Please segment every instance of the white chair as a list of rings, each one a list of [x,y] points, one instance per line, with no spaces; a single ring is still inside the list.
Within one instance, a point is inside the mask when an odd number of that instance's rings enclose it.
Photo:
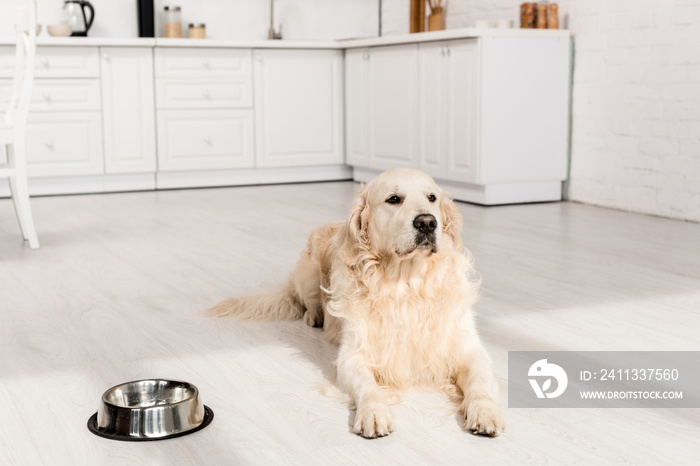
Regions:
[[[27,1],[29,6],[18,10],[16,29],[17,33],[16,48],[16,59],[13,92],[4,121],[0,122],[0,144],[6,147],[7,164],[0,164],[0,177],[8,177],[12,197],[23,237],[29,242],[30,249],[39,249],[39,243],[32,216],[29,200],[26,161],[26,128],[34,76],[34,60],[36,49],[36,11],[34,1]]]

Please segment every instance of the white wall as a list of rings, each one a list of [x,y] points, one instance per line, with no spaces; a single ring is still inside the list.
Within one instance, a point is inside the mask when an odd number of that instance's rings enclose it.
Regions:
[[[299,40],[323,40],[356,37],[376,36],[378,32],[378,0],[275,0],[276,24],[283,23],[284,39]],[[157,33],[163,34],[161,13],[165,4],[181,5],[183,23],[196,22],[206,22],[208,37],[218,39],[266,39],[269,26],[269,0],[155,0]],[[96,11],[96,19],[89,35],[97,37],[134,37],[138,35],[136,0],[90,0]],[[38,10],[38,20],[40,24],[56,24],[60,22],[63,0],[37,0]],[[0,0],[0,37],[13,36],[14,8],[25,0]]]
[[[621,209],[696,221],[700,221],[700,0],[560,0],[560,20],[575,33],[575,63],[573,97],[573,127],[571,172],[567,196],[572,200]],[[519,19],[518,2],[510,0],[448,0],[446,4],[446,27],[451,28],[472,26],[476,20]],[[383,11],[383,34],[408,33],[409,4],[407,0],[385,0]]]

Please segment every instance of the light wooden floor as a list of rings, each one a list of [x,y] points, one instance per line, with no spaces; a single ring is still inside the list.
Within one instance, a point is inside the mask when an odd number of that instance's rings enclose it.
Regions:
[[[285,279],[313,227],[346,216],[356,184],[338,183],[39,198],[31,199],[42,247],[35,252],[22,245],[10,200],[0,200],[0,465],[202,464],[207,465],[260,464],[691,464],[700,456],[700,417],[697,410],[541,410],[505,409],[510,426],[505,436],[491,440],[462,432],[442,395],[410,393],[394,410],[396,431],[387,438],[367,441],[348,432],[352,414],[337,400],[321,395],[336,350],[322,341],[321,333],[300,323],[248,324],[208,318],[199,312],[221,298],[263,288]],[[460,203],[466,221],[464,239],[474,254],[484,282],[484,297],[477,307],[480,327],[505,395],[507,350],[700,350],[700,225],[565,203],[484,208]],[[118,382],[149,377],[170,377],[194,382],[216,414],[213,424],[199,433],[173,440],[137,444],[108,441],[94,436],[84,427],[104,390]]]

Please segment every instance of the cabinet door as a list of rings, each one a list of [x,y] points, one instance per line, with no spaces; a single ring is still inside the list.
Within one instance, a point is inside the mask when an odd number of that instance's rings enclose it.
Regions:
[[[122,173],[156,172],[155,110],[152,48],[131,48],[103,47],[101,51],[103,116],[104,120],[105,172],[109,174]]]
[[[97,47],[71,47],[38,46],[34,62],[35,78],[99,78],[100,70]],[[0,77],[13,77],[15,68],[15,50],[14,46],[0,46]]]
[[[448,69],[447,44],[443,42],[419,44],[419,106],[420,110],[418,168],[437,178],[445,178],[447,174],[447,150],[448,128],[450,124],[447,106],[450,99],[448,91]]]
[[[369,87],[369,52],[367,48],[347,50],[345,56],[345,87],[346,131],[346,163],[349,165],[365,167],[369,167]]]
[[[480,94],[482,99],[479,169],[482,183],[533,183],[545,180],[558,181],[567,179],[568,125],[571,43],[569,38],[532,37],[522,41],[512,37],[484,37],[479,39],[481,46],[482,81]]]
[[[103,174],[103,164],[101,116],[99,112],[65,112],[61,113],[34,113],[29,116],[27,127],[27,163],[29,176],[65,176],[96,175]]]
[[[253,118],[251,109],[223,110],[162,110],[158,112],[158,140],[159,171],[196,170],[206,170],[240,168],[252,168],[254,164],[253,131]]]
[[[343,76],[342,52],[337,50],[254,50],[254,73],[256,152],[256,167],[278,167],[343,164],[343,96],[342,92]]]
[[[379,47],[370,50],[370,87],[370,169],[386,169],[396,167],[417,167],[418,115],[418,81],[417,44],[401,46]]]
[[[480,179],[478,170],[479,150],[479,116],[480,112],[479,89],[479,73],[478,44],[476,39],[448,41],[446,50],[447,68],[444,101],[445,109],[444,117],[446,132],[446,168],[445,173],[448,180],[473,183],[479,183]]]
[[[155,52],[155,73],[157,78],[201,78],[206,79],[225,78],[250,79],[252,75],[251,64],[251,49],[209,48],[156,47]]]
[[[99,79],[36,79],[33,84],[30,108],[30,113],[39,112],[91,111],[101,111],[100,84]],[[0,79],[0,114],[4,113],[8,106],[13,93],[13,80]]]

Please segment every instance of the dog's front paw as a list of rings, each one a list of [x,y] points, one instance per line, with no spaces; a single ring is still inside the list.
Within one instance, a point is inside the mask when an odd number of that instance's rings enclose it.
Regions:
[[[353,432],[367,438],[373,438],[382,437],[388,435],[392,432],[392,418],[393,416],[389,407],[386,403],[369,403],[358,407],[356,413],[354,423]]]
[[[464,410],[465,424],[465,428],[476,434],[486,435],[494,437],[500,435],[505,431],[506,425],[505,417],[497,403],[490,399],[476,399],[468,403]]]
[[[318,315],[318,312],[307,311],[303,314],[303,319],[306,324],[311,327],[323,327],[323,315]]]

